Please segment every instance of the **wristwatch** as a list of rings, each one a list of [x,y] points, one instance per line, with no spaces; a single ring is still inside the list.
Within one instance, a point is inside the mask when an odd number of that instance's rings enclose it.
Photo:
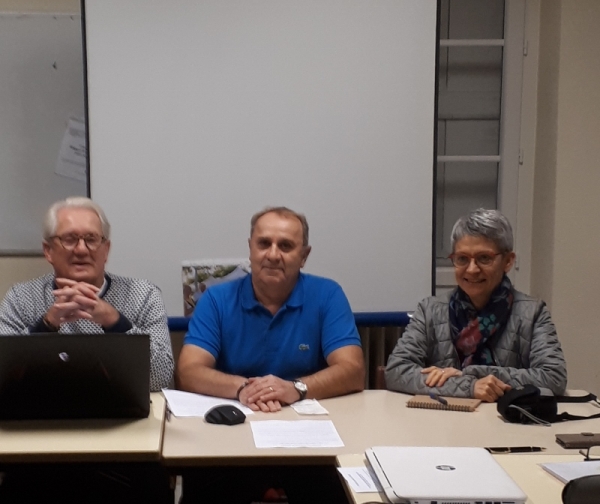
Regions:
[[[299,379],[297,379],[292,381],[296,390],[299,394],[299,400],[304,400],[307,394],[307,386],[304,382]]]

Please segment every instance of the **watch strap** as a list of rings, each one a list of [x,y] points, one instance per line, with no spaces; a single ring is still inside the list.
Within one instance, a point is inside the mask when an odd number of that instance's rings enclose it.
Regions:
[[[42,318],[42,322],[48,331],[53,332],[58,332],[60,328],[56,326],[55,326],[48,320],[47,315],[46,313]]]
[[[236,400],[239,401],[240,401],[240,395],[241,391],[250,383],[248,381],[244,381],[244,383],[237,389],[236,396]]]

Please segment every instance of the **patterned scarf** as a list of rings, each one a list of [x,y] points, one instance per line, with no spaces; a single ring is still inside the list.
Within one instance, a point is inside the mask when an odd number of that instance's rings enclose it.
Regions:
[[[465,292],[459,286],[452,295],[449,304],[449,313],[452,339],[460,358],[462,369],[470,365],[495,365],[492,353],[487,343],[493,336],[502,332],[506,325],[511,311],[514,297],[510,280],[505,274],[503,279],[493,292],[486,306],[478,312]]]

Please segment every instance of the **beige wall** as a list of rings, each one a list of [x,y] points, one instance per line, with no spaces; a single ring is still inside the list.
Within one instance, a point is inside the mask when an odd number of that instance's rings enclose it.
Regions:
[[[570,388],[583,388],[600,393],[600,373],[597,359],[600,354],[600,337],[596,318],[599,308],[600,267],[598,260],[600,253],[600,198],[598,194],[600,187],[600,60],[598,56],[600,45],[600,3],[596,0],[542,0],[540,14],[540,43],[536,161],[535,175],[532,291],[550,301],[554,320],[567,357]]]
[[[540,18],[537,103],[537,120],[532,229],[532,257],[531,294],[543,298],[552,307],[552,294],[553,276],[545,273],[553,271],[554,255],[554,233],[556,162],[556,152],[558,105],[558,80],[560,37],[560,3],[551,0],[543,3],[543,7],[538,14]]]
[[[7,290],[15,283],[27,280],[37,276],[51,272],[52,268],[43,257],[2,257],[0,260],[0,299],[3,298]]]

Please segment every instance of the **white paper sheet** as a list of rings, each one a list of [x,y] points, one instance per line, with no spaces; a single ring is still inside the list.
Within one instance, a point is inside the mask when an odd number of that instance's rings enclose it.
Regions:
[[[250,422],[254,438],[256,448],[273,448],[282,447],[286,448],[309,447],[343,447],[344,445],[332,421],[328,420],[306,420],[284,421],[273,420],[271,421],[256,421]]]
[[[329,412],[315,399],[306,399],[292,404],[290,405],[298,414],[305,415],[327,415]]]
[[[590,475],[600,475],[600,462],[594,461],[582,461],[580,462],[545,463],[538,464],[544,469],[564,483],[566,483],[577,478]]]
[[[236,400],[226,399],[180,391],[167,389],[163,389],[162,391],[168,403],[168,407],[172,414],[178,417],[204,417],[205,413],[214,406],[226,404],[231,404],[237,407],[246,415],[253,414],[253,411]]]
[[[356,493],[376,492],[380,491],[374,479],[367,468],[363,466],[364,467],[348,467],[338,468],[338,470],[350,486],[352,490]]]
[[[87,154],[85,121],[71,118],[68,123],[61,145],[55,171],[57,174],[77,180],[85,182],[87,179],[87,171],[86,164]]]

